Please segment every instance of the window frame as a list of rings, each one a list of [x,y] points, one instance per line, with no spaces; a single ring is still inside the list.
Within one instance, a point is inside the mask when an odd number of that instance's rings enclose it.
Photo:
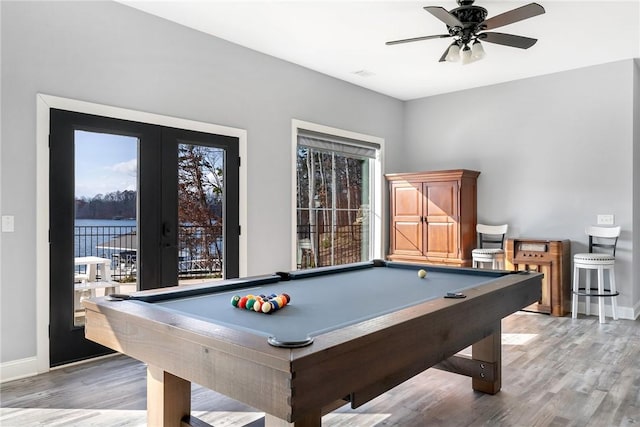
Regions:
[[[291,195],[291,240],[290,247],[291,261],[290,270],[297,270],[297,226],[296,222],[297,202],[296,196],[297,190],[296,160],[297,156],[299,130],[315,132],[379,145],[380,149],[376,153],[376,158],[371,160],[372,166],[370,172],[370,212],[371,216],[370,229],[370,255],[371,259],[383,258],[383,247],[384,241],[383,236],[384,212],[382,208],[384,181],[383,169],[384,139],[379,137],[359,133],[300,120],[292,119],[291,170],[291,180],[292,184]]]

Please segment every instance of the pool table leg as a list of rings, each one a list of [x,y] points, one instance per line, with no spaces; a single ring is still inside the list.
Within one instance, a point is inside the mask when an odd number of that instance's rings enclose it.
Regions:
[[[152,365],[148,365],[147,370],[147,425],[161,427],[180,426],[182,417],[190,415],[191,391],[191,382],[180,378]]]
[[[296,420],[293,424],[286,421],[270,415],[265,413],[265,427],[321,427],[321,412],[319,409],[317,412],[313,412],[300,419]]]
[[[494,367],[494,381],[487,381],[480,378],[472,378],[472,386],[474,390],[490,394],[496,394],[501,388],[501,320],[498,320],[494,326],[492,334],[472,345],[472,359],[479,361],[492,363]]]

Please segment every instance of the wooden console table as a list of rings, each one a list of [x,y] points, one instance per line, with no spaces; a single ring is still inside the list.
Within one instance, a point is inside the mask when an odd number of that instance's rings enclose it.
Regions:
[[[550,314],[554,316],[563,316],[571,312],[571,257],[570,240],[522,239],[508,239],[506,245],[506,269],[513,270],[529,270],[543,273],[542,286],[541,300],[524,309],[526,310]]]

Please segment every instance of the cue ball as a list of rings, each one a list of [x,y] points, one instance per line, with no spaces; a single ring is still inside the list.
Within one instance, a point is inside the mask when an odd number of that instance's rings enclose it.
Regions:
[[[427,274],[427,273],[424,269],[420,269],[419,271],[418,269],[418,277],[421,278],[425,278]]]

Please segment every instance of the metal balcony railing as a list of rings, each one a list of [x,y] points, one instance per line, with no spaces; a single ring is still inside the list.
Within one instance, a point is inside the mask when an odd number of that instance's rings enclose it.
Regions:
[[[136,280],[138,243],[136,226],[83,226],[74,226],[74,257],[97,256],[111,260],[112,280],[124,282]],[[209,227],[182,225],[179,229],[179,251],[178,274],[180,279],[186,278],[218,276],[222,273],[222,225],[216,225]],[[78,267],[76,273],[83,274],[82,267]]]
[[[368,249],[363,244],[363,224],[336,225],[338,226],[304,224],[297,226],[297,252],[297,267],[303,269],[344,264],[363,261],[367,259]]]

